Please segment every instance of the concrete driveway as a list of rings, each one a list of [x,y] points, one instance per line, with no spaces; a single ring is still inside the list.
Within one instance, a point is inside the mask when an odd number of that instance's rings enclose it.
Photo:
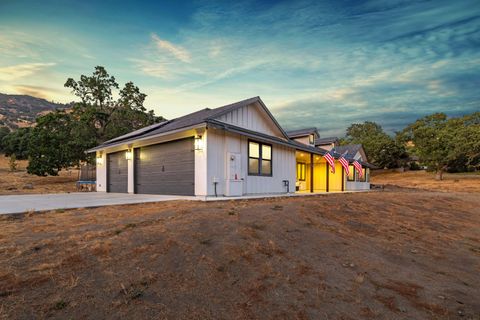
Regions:
[[[75,208],[92,207],[114,205],[142,203],[177,200],[199,200],[192,196],[147,195],[143,194],[104,193],[100,192],[82,192],[80,193],[50,194],[16,195],[10,195],[0,196],[0,214],[22,213],[30,211],[38,211]]]

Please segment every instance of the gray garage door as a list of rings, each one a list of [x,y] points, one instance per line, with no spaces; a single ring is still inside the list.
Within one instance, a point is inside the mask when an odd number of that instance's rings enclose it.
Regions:
[[[135,170],[135,192],[141,194],[157,194],[180,195],[194,195],[194,138],[188,138],[169,142],[135,149],[135,160],[134,164]]]
[[[128,161],[125,157],[125,151],[121,151],[119,152],[107,154],[107,192],[128,193]]]

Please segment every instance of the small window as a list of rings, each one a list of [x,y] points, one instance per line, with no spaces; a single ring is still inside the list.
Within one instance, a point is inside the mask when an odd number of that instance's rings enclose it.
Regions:
[[[362,177],[359,177],[358,181],[361,182],[366,182],[367,177],[366,176],[366,169],[364,168],[362,168]]]
[[[349,165],[349,175],[347,177],[347,181],[355,181],[355,174],[356,176],[355,167],[353,165]]]
[[[254,158],[259,158],[260,156],[260,146],[259,144],[254,142],[250,142],[249,145],[249,157]]]
[[[271,160],[271,146],[269,145],[262,145],[262,159],[267,160]]]
[[[253,175],[272,176],[272,146],[267,144],[249,141],[249,145],[248,150],[249,153],[248,158],[248,174]]]
[[[259,159],[251,158],[249,158],[249,174],[254,174],[258,175],[259,173]]]
[[[309,143],[313,145],[315,143],[314,138],[315,138],[314,134],[310,134],[309,137]]]
[[[300,181],[305,181],[306,179],[306,164],[304,163],[297,163],[297,180]]]

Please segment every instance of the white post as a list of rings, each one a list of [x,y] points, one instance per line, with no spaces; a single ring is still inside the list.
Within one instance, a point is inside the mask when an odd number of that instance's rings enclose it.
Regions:
[[[128,176],[128,185],[127,189],[129,194],[133,194],[134,192],[134,168],[135,154],[134,149],[131,149],[132,154],[131,159],[127,160],[128,162],[127,166]]]
[[[107,186],[107,154],[103,151],[97,151],[96,156],[96,191],[99,192],[106,192]]]
[[[201,135],[202,142],[201,144],[201,148],[194,150],[195,156],[194,162],[195,172],[195,189],[194,187],[195,196],[207,196],[207,153],[208,145],[207,130],[202,131],[204,132],[200,131],[196,134],[199,136]]]

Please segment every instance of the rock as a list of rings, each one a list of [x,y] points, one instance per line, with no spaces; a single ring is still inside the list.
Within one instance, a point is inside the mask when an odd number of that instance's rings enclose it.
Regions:
[[[7,187],[6,190],[17,190],[17,188],[13,186],[9,186],[11,187]]]
[[[349,267],[352,268],[356,266],[352,263],[343,263],[342,266],[345,267]]]
[[[438,295],[437,297],[442,300],[445,300],[446,298],[446,297],[442,295]]]
[[[416,249],[411,249],[410,252],[414,254],[418,253],[418,250]]]
[[[32,183],[28,183],[24,185],[23,188],[24,189],[34,189],[33,184]]]
[[[355,279],[356,282],[361,284],[362,283],[364,282],[364,275],[362,274],[358,274]]]

